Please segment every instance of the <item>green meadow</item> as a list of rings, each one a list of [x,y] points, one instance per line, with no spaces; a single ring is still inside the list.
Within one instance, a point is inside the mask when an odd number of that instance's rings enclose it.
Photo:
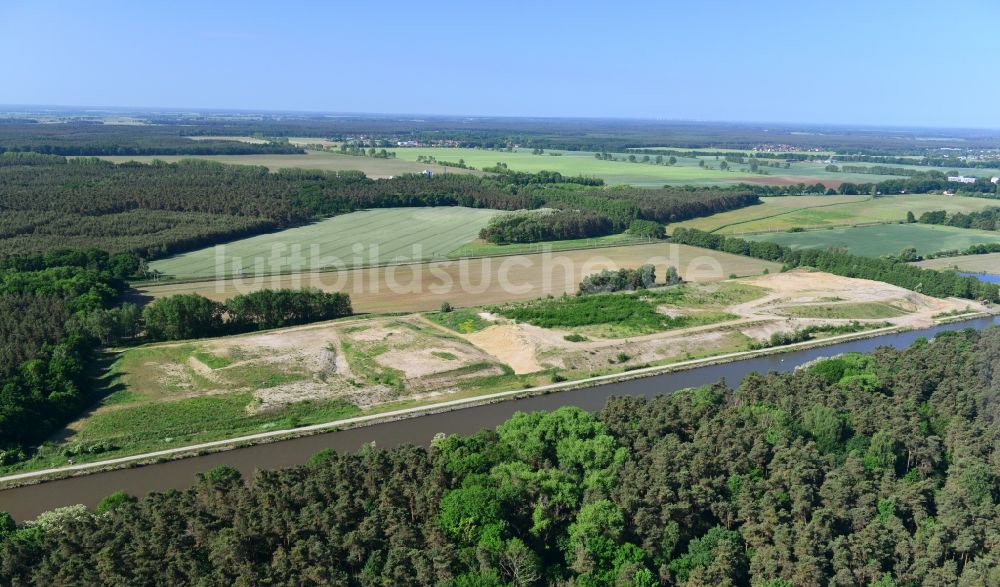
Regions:
[[[511,170],[528,172],[553,171],[569,176],[586,176],[603,178],[608,185],[627,184],[646,187],[658,187],[668,184],[710,185],[737,181],[743,178],[756,176],[718,169],[718,163],[712,158],[678,158],[677,164],[670,166],[638,162],[597,160],[594,152],[582,151],[546,151],[540,155],[532,154],[531,149],[516,149],[512,151],[498,151],[485,149],[428,147],[424,148],[394,148],[398,159],[416,161],[419,156],[432,156],[439,161],[458,162],[463,159],[465,164],[480,169],[494,166],[499,162],[506,163]],[[702,168],[698,165],[701,160],[715,169]],[[617,158],[626,158],[625,154],[617,153]]]
[[[899,222],[905,220],[907,212],[912,211],[918,218],[924,211],[945,210],[950,213],[979,211],[998,204],[995,200],[968,197],[935,195],[900,195],[873,198],[869,196],[795,196],[762,198],[762,204],[677,223],[669,228],[681,227],[692,228],[722,234],[739,234],[769,231],[785,231],[795,227],[818,227],[851,225],[875,222]]]
[[[531,149],[497,150],[465,148],[424,147],[424,148],[396,148],[397,158],[415,162],[418,157],[434,157],[437,161],[462,162],[478,170],[503,162],[512,170],[525,172],[554,171],[571,176],[583,175],[603,178],[607,184],[627,184],[643,187],[657,187],[665,185],[716,185],[748,182],[770,184],[784,184],[825,182],[829,185],[837,185],[841,182],[867,183],[880,181],[898,176],[826,171],[826,162],[793,162],[785,169],[783,161],[775,161],[779,167],[761,165],[758,172],[751,172],[746,164],[728,163],[728,171],[720,168],[724,158],[713,155],[694,157],[678,157],[675,165],[658,165],[653,162],[642,162],[643,154],[636,154],[637,162],[627,161],[628,153],[611,153],[619,160],[615,161],[597,159],[594,152],[580,151],[547,150],[541,154],[533,154]]]
[[[752,235],[745,237],[754,240],[774,242],[795,249],[824,248],[843,248],[852,254],[873,257],[897,254],[907,248],[915,248],[919,254],[924,255],[946,250],[964,249],[974,244],[1000,243],[1000,233],[943,226],[916,224],[885,224],[880,225],[825,229],[812,231],[771,233]]]

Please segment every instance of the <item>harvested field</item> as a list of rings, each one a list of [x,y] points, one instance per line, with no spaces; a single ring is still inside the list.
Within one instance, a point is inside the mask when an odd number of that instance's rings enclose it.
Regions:
[[[1000,274],[1000,253],[989,253],[978,255],[969,255],[950,257],[945,257],[920,261],[913,264],[923,267],[934,269],[953,269],[964,272],[977,273]]]
[[[761,198],[762,204],[686,221],[670,226],[692,228],[724,234],[740,235],[748,233],[772,231],[786,231],[792,228],[842,226],[876,222],[900,222],[905,220],[907,211],[911,211],[918,217],[924,212],[935,210],[946,210],[950,213],[978,211],[996,204],[987,199],[956,196],[928,195],[905,195],[874,198],[867,196],[794,196]]]
[[[263,289],[317,287],[325,291],[342,291],[350,293],[355,312],[388,312],[436,310],[444,300],[457,307],[485,305],[575,292],[582,277],[606,268],[634,268],[646,263],[654,264],[661,281],[668,266],[675,266],[686,281],[718,281],[732,274],[740,276],[757,275],[765,269],[774,272],[780,269],[780,264],[689,246],[661,242],[652,244],[502,257],[458,260],[333,272],[316,272],[222,280],[154,284],[140,288],[140,294],[155,298],[184,293],[196,293],[220,301],[237,294]]]
[[[148,163],[156,159],[171,162],[193,158],[212,160],[222,163],[264,166],[274,171],[284,168],[316,169],[326,171],[338,171],[355,170],[362,171],[370,178],[383,178],[410,173],[419,173],[426,169],[430,169],[437,173],[480,173],[473,171],[418,163],[397,159],[384,159],[347,155],[322,151],[309,151],[303,155],[292,154],[240,155],[184,156],[105,156],[100,158],[116,162],[135,161]]]

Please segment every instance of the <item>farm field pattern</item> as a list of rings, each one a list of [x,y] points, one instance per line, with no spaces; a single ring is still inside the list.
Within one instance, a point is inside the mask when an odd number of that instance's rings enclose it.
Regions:
[[[873,198],[869,196],[794,196],[761,198],[762,204],[681,222],[670,226],[671,230],[676,227],[692,228],[722,234],[738,235],[746,233],[773,231],[784,231],[797,227],[838,226],[877,222],[900,222],[905,220],[907,211],[912,211],[918,218],[924,211],[945,210],[949,213],[979,211],[998,204],[995,200],[957,196],[929,195],[902,195]]]
[[[603,248],[598,250],[575,250],[552,253],[551,271],[546,269],[546,253],[518,256],[504,273],[507,280],[514,288],[504,286],[498,276],[507,258],[477,258],[343,271],[278,275],[259,279],[207,280],[178,283],[163,282],[139,287],[142,295],[154,298],[187,293],[195,293],[220,301],[237,294],[267,288],[317,287],[326,291],[349,292],[355,312],[425,311],[437,309],[444,300],[458,307],[538,298],[550,294],[574,293],[585,274],[607,268],[637,267],[659,257],[656,272],[662,279],[668,264],[675,265],[684,279],[691,281],[716,281],[732,274],[740,276],[757,275],[766,269],[773,273],[780,269],[780,264],[701,248],[660,243]],[[390,277],[407,291],[410,283],[420,283],[420,292],[395,291],[386,285]],[[431,287],[449,280],[453,286],[442,290]],[[461,287],[464,272],[469,287]]]
[[[483,149],[432,147],[394,148],[398,159],[414,161],[421,156],[454,163],[464,160],[467,165],[480,169],[493,166],[500,162],[506,163],[511,170],[529,172],[556,171],[569,176],[583,175],[603,178],[607,184],[625,183],[645,187],[657,187],[669,184],[713,185],[739,183],[778,184],[777,185],[821,182],[830,187],[839,186],[842,182],[871,183],[902,176],[825,170],[828,164],[824,161],[792,162],[788,168],[761,165],[760,169],[767,173],[744,171],[749,165],[729,162],[729,170],[719,169],[722,159],[712,155],[696,157],[677,157],[677,163],[671,166],[648,163],[597,159],[592,151],[548,150],[539,155],[532,154],[531,150],[522,148],[511,151],[499,151]],[[953,171],[972,176],[997,175],[997,170],[963,168],[942,168],[911,165],[890,165],[914,171]],[[842,163],[851,166],[864,167],[877,165],[865,163]],[[628,153],[612,153],[619,159],[628,158]],[[682,152],[690,152],[685,149],[675,149]],[[635,154],[640,160],[644,154]]]
[[[975,244],[1000,243],[1000,233],[944,226],[917,224],[887,224],[881,225],[837,228],[799,232],[767,233],[748,236],[749,239],[772,242],[795,249],[825,248],[842,248],[855,255],[875,257],[898,254],[905,248],[915,248],[918,254],[924,255],[949,250],[961,250]]]
[[[340,154],[321,151],[308,151],[303,155],[296,154],[234,155],[189,156],[104,156],[100,158],[119,163],[129,161],[148,163],[157,160],[172,162],[194,158],[215,161],[221,163],[263,166],[275,171],[284,168],[314,169],[325,171],[340,171],[355,170],[364,172],[367,176],[375,179],[420,172],[429,169],[437,173],[481,173],[468,170],[417,163],[400,159],[384,159]]]
[[[232,258],[242,258],[243,273],[275,273],[294,269],[306,271],[319,268],[313,263],[328,264],[336,257],[345,267],[385,263],[400,259],[411,261],[444,257],[453,250],[475,239],[491,217],[499,211],[458,207],[439,207],[435,208],[403,208],[367,210],[336,216],[308,225],[234,241],[225,245],[226,261],[224,275],[233,272]],[[149,263],[151,268],[179,278],[205,278],[217,276],[216,247],[210,247]],[[319,258],[311,258],[312,245],[319,245]],[[258,269],[254,271],[254,259],[259,259]],[[373,254],[372,246],[377,246],[377,254]],[[272,253],[280,256],[272,260]],[[295,254],[294,247],[298,247],[299,253]]]
[[[989,254],[967,255],[951,257],[944,257],[916,262],[914,264],[922,267],[941,270],[954,269],[961,271],[973,273],[979,273],[1000,274],[1000,253],[987,253]]]

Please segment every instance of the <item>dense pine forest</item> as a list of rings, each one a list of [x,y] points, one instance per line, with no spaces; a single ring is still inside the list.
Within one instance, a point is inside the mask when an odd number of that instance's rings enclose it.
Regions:
[[[192,488],[136,498],[121,494],[110,496],[93,514],[79,506],[57,510],[19,527],[0,515],[0,571],[4,584],[167,584],[242,585],[287,584],[500,586],[515,585],[765,585],[771,587],[840,585],[991,585],[1000,582],[997,457],[1000,330],[946,332],[902,351],[884,347],[869,355],[844,355],[786,374],[750,375],[736,389],[719,384],[650,399],[618,397],[594,415],[569,407],[549,413],[520,414],[498,427],[472,436],[437,437],[429,448],[367,449],[346,456],[324,451],[297,469],[258,472],[250,485],[236,471],[221,466],[198,478]]]
[[[112,163],[97,159],[67,159],[55,156],[8,153],[0,156],[0,205],[5,211],[0,222],[0,248],[5,254],[47,252],[55,249],[96,247],[113,252],[132,251],[149,258],[306,222],[316,217],[352,211],[359,208],[428,205],[463,205],[512,209],[530,205],[529,198],[510,193],[484,180],[449,174],[434,177],[406,176],[391,180],[372,180],[357,172],[320,172],[289,170],[273,173],[262,167],[223,164],[193,159],[171,164]]]
[[[719,149],[718,154],[727,155],[726,149],[754,150],[763,145],[781,144],[788,150],[834,151],[842,161],[951,166],[954,160],[942,157],[940,149],[996,149],[997,131],[966,129],[883,129],[877,132],[839,127],[820,127],[804,133],[802,125],[746,124],[627,119],[478,117],[474,121],[465,117],[429,116],[418,118],[391,115],[331,116],[302,113],[254,113],[250,116],[224,112],[186,113],[118,112],[141,124],[117,124],[98,114],[71,111],[57,112],[48,110],[0,120],[0,148],[39,151],[40,147],[75,149],[63,154],[51,149],[44,152],[72,155],[103,155],[232,154],[276,151],[239,149],[272,149],[283,145],[232,145],[233,141],[219,141],[205,152],[192,151],[190,136],[310,137],[348,141],[363,137],[382,146],[392,146],[397,141],[411,141],[467,147],[502,149],[517,145],[521,147],[603,152],[669,153],[650,149],[671,147],[676,155],[696,148]],[[933,135],[933,144],[920,144],[920,136]],[[145,150],[109,152],[112,148]],[[905,155],[919,155],[925,159],[901,158]],[[56,124],[42,123],[55,116]],[[757,152],[754,156],[767,157],[771,154]]]
[[[797,149],[832,149],[839,153],[862,153],[873,155],[926,154],[927,146],[916,143],[914,139],[934,134],[933,148],[996,148],[997,132],[968,129],[939,131],[929,129],[857,130],[844,127],[820,126],[805,134],[801,125],[754,124],[628,119],[481,117],[471,120],[467,117],[428,116],[415,119],[411,116],[378,115],[334,117],[286,113],[242,119],[221,113],[198,116],[162,114],[152,115],[136,113],[151,124],[166,126],[182,125],[190,135],[223,135],[306,136],[339,139],[351,139],[361,135],[379,140],[413,140],[431,142],[446,141],[463,147],[504,148],[514,145],[531,148],[595,151],[616,151],[648,147],[752,149],[762,144],[782,143]]]
[[[624,230],[637,217],[660,221],[679,220],[757,203],[757,197],[740,191],[696,190],[689,192],[588,187],[554,174],[512,174],[492,178],[453,174],[405,175],[390,179],[371,180],[359,172],[328,172],[293,169],[271,172],[263,167],[224,164],[194,159],[171,163],[114,163],[94,158],[68,158],[32,153],[5,153],[0,158],[0,250],[4,255],[44,253],[67,248],[99,248],[113,253],[132,252],[149,259],[308,222],[314,219],[366,208],[421,206],[461,206],[515,210],[552,206],[600,217],[601,233]],[[578,230],[548,238],[577,238]]]
[[[205,155],[286,154],[298,154],[306,152],[301,148],[291,145],[286,141],[257,142],[253,143],[229,140],[193,140],[184,135],[193,130],[185,126],[111,125],[89,122],[75,122],[56,124],[42,124],[19,121],[12,121],[6,124],[0,124],[0,152],[35,152],[45,154],[72,156]]]
[[[522,210],[494,216],[480,234],[480,238],[497,244],[538,242],[543,241],[588,238],[623,232],[638,222],[636,232],[662,236],[662,224],[716,213],[760,203],[758,196],[743,191],[694,189],[693,190],[616,188],[597,191],[590,190],[542,189],[535,191],[535,205],[547,207],[541,210]],[[643,222],[659,225],[659,230],[648,226],[641,228]]]

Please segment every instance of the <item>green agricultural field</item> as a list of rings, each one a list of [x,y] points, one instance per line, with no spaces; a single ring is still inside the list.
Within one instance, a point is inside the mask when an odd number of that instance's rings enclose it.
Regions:
[[[539,155],[532,154],[530,148],[507,151],[466,148],[421,147],[417,148],[396,148],[397,159],[379,159],[312,150],[302,155],[265,154],[261,155],[216,155],[195,157],[224,163],[267,166],[271,171],[283,168],[301,168],[333,171],[360,170],[370,177],[381,178],[429,169],[437,173],[467,173],[482,174],[482,169],[504,161],[512,170],[529,172],[556,171],[569,176],[583,175],[602,178],[609,184],[627,184],[643,187],[659,187],[665,185],[721,185],[739,183],[758,183],[779,185],[822,182],[834,187],[843,182],[867,183],[881,181],[895,176],[825,171],[825,162],[792,162],[788,168],[762,165],[759,172],[752,172],[744,165],[731,163],[726,171],[720,169],[721,160],[713,155],[698,157],[678,157],[675,165],[670,166],[639,162],[597,160],[593,152],[552,150]],[[172,162],[192,156],[107,156],[102,158],[117,162],[130,161],[149,162],[156,159]],[[416,162],[417,156],[432,156],[440,161],[457,162],[461,159],[475,170]],[[957,168],[959,172],[970,175],[996,175],[998,171]],[[898,165],[920,171],[926,171],[934,168]],[[309,138],[291,140],[297,144],[308,144]],[[628,157],[629,153],[613,153],[619,160]],[[234,140],[243,140],[239,137],[225,137]],[[635,154],[641,160],[643,154]]]
[[[979,273],[1000,274],[1000,253],[988,253],[990,254],[967,255],[951,257],[944,257],[926,260],[915,263],[918,266],[940,270],[945,269],[954,269],[960,271],[974,273]]]
[[[860,183],[884,180],[895,176],[876,175],[825,171],[826,164],[821,162],[795,162],[784,168],[785,161],[776,162],[780,167],[769,167],[765,159],[758,172],[751,172],[745,164],[729,163],[729,170],[720,169],[722,159],[712,155],[700,157],[677,157],[677,164],[670,166],[621,160],[611,161],[595,159],[594,152],[549,150],[540,155],[532,154],[530,149],[516,149],[512,151],[501,151],[467,148],[446,148],[429,147],[395,149],[398,158],[414,161],[419,157],[433,156],[439,161],[458,162],[463,159],[465,164],[480,169],[493,166],[500,162],[506,163],[511,170],[530,172],[546,170],[573,176],[579,175],[600,177],[610,184],[628,184],[645,187],[668,185],[714,185],[738,183],[788,184],[824,182],[833,187],[845,181]],[[628,153],[613,153],[619,160],[628,157]],[[634,154],[640,160],[643,154]]]
[[[703,160],[715,169],[700,168],[696,158],[678,158],[677,164],[672,166],[623,161],[606,161],[596,159],[593,152],[579,151],[548,151],[540,155],[533,155],[530,149],[517,149],[512,152],[465,148],[394,148],[398,158],[415,162],[418,156],[432,156],[440,161],[457,162],[463,159],[466,164],[479,169],[493,166],[500,162],[506,163],[511,170],[528,172],[553,171],[570,176],[582,175],[603,178],[607,184],[627,184],[646,187],[658,187],[668,184],[712,185],[737,182],[747,178],[760,176],[720,170],[714,157]],[[618,153],[619,158],[628,156]]]
[[[210,160],[222,163],[264,166],[274,171],[284,168],[316,169],[326,171],[360,170],[372,178],[383,178],[410,173],[419,173],[427,168],[437,173],[479,173],[472,171],[417,163],[400,159],[382,159],[347,155],[322,151],[309,151],[303,155],[288,154],[238,155],[188,156],[106,156],[101,158],[116,162],[135,161],[146,163],[156,160],[171,162],[193,158]]]
[[[924,212],[935,210],[946,210],[950,213],[976,211],[997,205],[997,201],[981,198],[935,195],[903,195],[872,198],[868,196],[794,196],[761,198],[762,204],[686,221],[670,226],[671,230],[677,227],[693,228],[722,234],[739,235],[756,232],[783,231],[797,227],[841,226],[875,222],[896,222],[905,220],[907,211],[911,211],[918,217]]]
[[[750,156],[758,153],[749,149],[717,148],[712,147],[690,148],[662,146],[664,147],[648,147],[644,150],[666,151],[706,153],[718,153],[741,154],[746,156]],[[797,155],[828,156],[835,154],[831,151],[790,150],[784,151],[764,152],[769,155],[788,155],[792,154]]]
[[[904,177],[899,175],[890,175],[859,173],[848,173],[841,171],[832,172],[826,171],[827,162],[822,161],[814,161],[810,162],[797,162],[792,164],[788,170],[772,170],[774,176],[785,175],[792,179],[799,176],[805,176],[823,179],[831,179],[845,182],[864,183],[873,183],[892,178]],[[960,174],[980,177],[985,176],[989,177],[997,175],[998,170],[957,167],[935,167],[907,164],[885,164],[861,162],[837,162],[838,168],[845,166],[852,167],[891,167],[905,169],[916,172],[939,171],[945,173],[956,171]]]
[[[974,244],[991,243],[1000,243],[1000,233],[943,226],[916,224],[887,224],[882,225],[836,228],[799,232],[787,232],[750,235],[745,238],[773,242],[796,249],[801,248],[843,248],[853,254],[873,257],[897,254],[904,249],[914,247],[920,255],[924,255],[944,250],[964,249]]]
[[[412,261],[444,257],[454,250],[476,238],[480,230],[497,211],[456,207],[404,208],[366,210],[333,217],[305,226],[239,240],[217,247],[211,247],[152,262],[150,268],[178,278],[210,278],[236,274],[241,267],[243,275],[266,274],[336,267],[356,267],[402,260]],[[221,252],[221,268],[217,255]]]

